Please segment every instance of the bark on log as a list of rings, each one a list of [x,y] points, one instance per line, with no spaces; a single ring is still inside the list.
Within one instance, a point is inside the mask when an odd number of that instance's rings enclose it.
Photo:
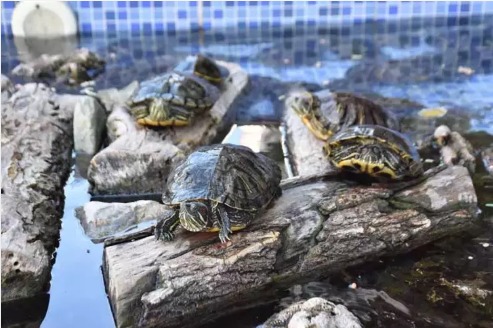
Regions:
[[[211,110],[196,119],[191,126],[174,128],[152,129],[140,126],[124,107],[116,107],[108,118],[107,125],[108,134],[113,141],[109,146],[92,158],[88,171],[88,175],[92,194],[107,194],[161,192],[164,186],[165,180],[173,164],[182,159],[185,154],[202,145],[210,144],[218,134],[231,127],[231,121],[228,114],[235,114],[228,112],[234,100],[241,92],[248,80],[247,74],[238,65],[218,61],[219,65],[223,66],[230,72],[226,80],[220,97]]]
[[[27,84],[19,89],[6,103],[2,102],[2,188],[1,192],[2,232],[1,250],[2,264],[2,301],[7,301],[34,296],[41,293],[49,282],[53,253],[58,243],[64,200],[63,187],[70,172],[72,141],[72,119],[74,103],[79,96],[58,96],[43,84]]]
[[[392,185],[364,186],[351,182],[311,177],[289,179],[282,183],[283,194],[271,207],[246,229],[233,234],[231,242],[225,247],[218,243],[217,234],[178,231],[175,241],[168,243],[157,241],[152,237],[106,247],[104,253],[104,276],[117,327],[191,327],[254,304],[272,293],[276,287],[283,288],[296,281],[315,279],[346,267],[378,259],[379,257],[403,253],[447,235],[458,233],[473,227],[477,211],[477,200],[470,176],[465,168],[456,166],[439,172],[423,182],[400,191],[390,189]]]

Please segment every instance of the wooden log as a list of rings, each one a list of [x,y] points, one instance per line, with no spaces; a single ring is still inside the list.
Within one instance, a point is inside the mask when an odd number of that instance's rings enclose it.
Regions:
[[[286,140],[289,151],[289,155],[293,169],[295,175],[303,176],[308,175],[319,174],[323,172],[333,171],[333,169],[326,157],[322,149],[324,142],[316,138],[302,122],[293,110],[285,109],[284,124],[286,131]]]
[[[2,102],[2,195],[1,199],[2,227],[1,255],[2,259],[2,302],[35,296],[41,294],[49,283],[54,251],[58,244],[60,226],[64,203],[64,194],[63,187],[70,172],[72,143],[72,118],[74,103],[82,96],[59,96],[43,84],[32,83],[21,87],[7,102]]]
[[[108,136],[113,142],[106,148],[92,158],[88,171],[88,179],[91,184],[91,193],[98,194],[140,193],[162,191],[170,168],[186,154],[200,146],[212,143],[217,136],[232,126],[229,114],[234,114],[229,110],[234,100],[241,92],[248,82],[248,76],[238,65],[219,61],[218,64],[226,68],[230,74],[225,80],[221,95],[209,112],[197,117],[192,125],[184,127],[157,129],[152,129],[138,125],[125,107],[116,107],[108,118],[107,125]]]
[[[458,233],[473,227],[478,209],[476,196],[470,176],[464,167],[454,166],[438,172],[423,182],[398,190],[392,189],[392,185],[366,186],[323,176],[301,177],[286,180],[282,183],[283,195],[278,199],[246,229],[233,234],[230,244],[223,246],[218,241],[217,234],[185,232],[179,229],[173,242],[156,241],[152,236],[129,242],[120,241],[104,249],[104,276],[117,327],[191,327],[255,304],[276,290],[307,279],[316,279],[346,267],[388,256],[406,252],[447,235]]]

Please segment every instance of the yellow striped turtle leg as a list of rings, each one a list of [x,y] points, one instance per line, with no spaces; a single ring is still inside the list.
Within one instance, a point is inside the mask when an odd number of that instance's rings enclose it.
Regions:
[[[232,233],[231,224],[229,217],[226,210],[222,204],[217,204],[214,207],[213,211],[217,211],[218,212],[220,217],[219,223],[220,229],[219,234],[219,238],[223,244],[229,240],[230,240],[229,235],[229,233]]]
[[[155,235],[156,239],[160,240],[169,241],[173,240],[174,236],[173,232],[179,224],[179,213],[177,209],[171,214],[158,221],[155,228]]]

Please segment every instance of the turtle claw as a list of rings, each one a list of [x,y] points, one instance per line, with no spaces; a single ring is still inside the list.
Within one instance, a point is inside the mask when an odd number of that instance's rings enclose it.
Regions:
[[[230,227],[225,225],[222,225],[220,229],[219,236],[220,241],[221,239],[221,243],[225,243],[230,240],[229,233],[232,233],[232,231]]]

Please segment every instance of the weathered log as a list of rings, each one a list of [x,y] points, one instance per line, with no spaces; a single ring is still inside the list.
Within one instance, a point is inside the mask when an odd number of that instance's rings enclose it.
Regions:
[[[53,252],[58,243],[64,200],[63,187],[70,171],[72,142],[72,119],[74,103],[79,96],[58,96],[43,84],[27,84],[19,89],[6,103],[2,102],[2,195],[1,199],[2,227],[1,255],[2,259],[2,301],[7,301],[39,295],[49,283]]]
[[[97,243],[117,234],[122,234],[129,229],[133,232],[138,228],[137,225],[144,223],[142,228],[146,228],[146,223],[153,224],[159,219],[169,214],[170,209],[166,206],[154,201],[143,200],[130,203],[116,203],[88,202],[83,206],[76,209],[76,216],[80,221],[85,233],[92,241]]]
[[[231,243],[224,247],[218,243],[217,233],[192,233],[179,230],[173,242],[160,242],[150,236],[136,241],[111,245],[104,249],[104,276],[117,327],[184,327],[195,326],[244,307],[248,307],[268,296],[278,287],[285,287],[294,281],[318,278],[346,267],[377,259],[382,256],[403,253],[447,235],[458,233],[473,227],[477,211],[477,200],[470,176],[464,167],[455,166],[436,173],[423,182],[400,191],[392,190],[392,185],[366,186],[353,182],[317,177],[304,177],[285,180],[282,184],[283,194],[271,207],[246,229],[233,234]]]
[[[248,80],[247,74],[238,65],[218,61],[218,64],[226,68],[230,74],[225,80],[221,95],[210,111],[196,118],[192,125],[184,127],[157,129],[152,129],[138,125],[125,107],[118,107],[113,110],[107,121],[107,127],[108,135],[112,142],[109,146],[93,157],[88,170],[88,175],[92,194],[106,194],[159,192],[163,190],[166,178],[173,164],[182,159],[185,154],[202,145],[210,144],[218,134],[231,127],[232,123],[227,115],[233,101],[241,92]]]
[[[287,143],[292,166],[294,166],[294,174],[303,176],[308,175],[319,174],[323,172],[327,172],[333,170],[323,151],[324,142],[316,138],[302,122],[293,110],[285,109],[285,114],[284,119],[286,131]]]

